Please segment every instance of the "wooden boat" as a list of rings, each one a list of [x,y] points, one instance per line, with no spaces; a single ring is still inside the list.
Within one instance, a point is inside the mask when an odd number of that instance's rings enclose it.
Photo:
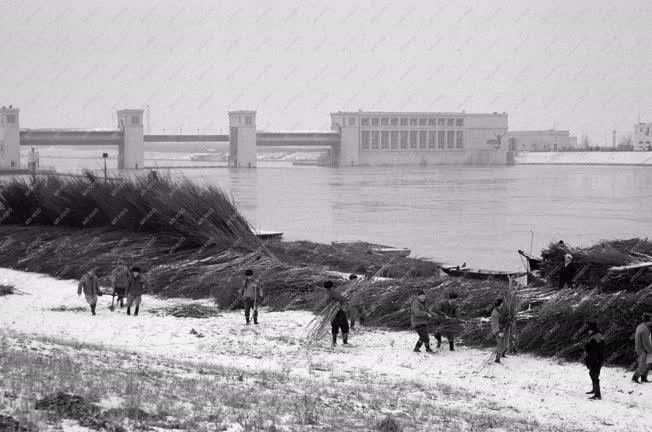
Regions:
[[[280,239],[283,235],[285,233],[281,232],[272,231],[260,230],[254,230],[254,233],[259,239],[264,240]]]
[[[506,271],[482,269],[477,269],[468,267],[464,267],[448,265],[445,265],[440,268],[448,275],[454,277],[465,277],[473,279],[494,279],[507,281],[510,277],[513,278],[520,277],[526,274],[525,272]]]
[[[529,269],[529,271],[539,270],[540,269],[540,265],[542,261],[542,258],[537,257],[527,253],[521,250],[518,250],[518,253],[526,259],[528,263]]]
[[[396,257],[405,257],[410,256],[411,250],[406,248],[397,248],[389,246],[374,244],[369,244],[367,251],[369,253],[380,255]]]

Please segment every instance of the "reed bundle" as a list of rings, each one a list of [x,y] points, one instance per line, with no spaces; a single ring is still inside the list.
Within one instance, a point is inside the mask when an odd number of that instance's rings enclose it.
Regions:
[[[609,272],[610,267],[624,266],[640,262],[652,262],[652,242],[641,239],[630,239],[628,240],[604,241],[586,248],[574,248],[564,244],[551,243],[542,253],[541,273],[552,281],[556,283],[559,277],[559,273],[564,264],[564,258],[565,254],[572,254],[576,268],[575,286],[611,292],[623,290],[632,291],[637,291],[646,287],[652,282],[652,270],[645,268],[634,269],[618,272]]]

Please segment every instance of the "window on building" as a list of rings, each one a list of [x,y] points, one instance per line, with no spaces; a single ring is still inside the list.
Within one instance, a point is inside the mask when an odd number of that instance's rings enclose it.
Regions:
[[[436,131],[428,131],[428,145],[429,149],[435,149],[436,145]]]
[[[459,127],[462,127],[464,124],[464,119],[462,118],[457,118],[455,121],[455,125]]]
[[[140,117],[136,115],[135,116],[131,116],[131,124],[135,124],[136,125],[140,124]]]
[[[436,119],[434,118],[429,118],[428,121],[428,125],[433,126],[437,125],[436,124]]]
[[[427,123],[427,119],[425,118],[420,118],[419,121],[419,125],[421,126],[425,126]]]
[[[392,126],[394,126],[398,125],[398,118],[394,117],[390,120]]]
[[[367,117],[363,117],[361,120],[361,125],[366,126],[370,125],[369,124],[369,118]]]
[[[385,150],[389,148],[389,131],[382,131],[381,134],[381,149],[383,149]]]
[[[418,119],[416,118],[410,118],[410,125],[413,126],[418,125]]]
[[[462,149],[463,147],[463,131],[457,131],[456,134],[456,148]]]
[[[7,123],[10,124],[15,124],[16,122],[16,115],[14,114],[7,114],[6,119]]]
[[[370,132],[368,131],[362,131],[361,134],[361,150],[365,151],[369,150],[370,146]]]
[[[423,149],[427,148],[427,131],[423,130],[421,131],[419,131],[419,148]]]
[[[373,117],[371,120],[371,125],[376,126],[378,126],[379,123],[379,119],[377,117]]]
[[[441,126],[445,126],[446,123],[444,122],[447,121],[443,118],[439,118],[437,121],[438,125]]]
[[[401,118],[400,120],[400,124],[401,126],[405,126],[408,125],[408,119],[406,118]]]
[[[455,131],[447,131],[447,148],[454,148],[455,144]]]
[[[377,150],[379,147],[379,132],[377,131],[372,131],[371,134],[371,149],[373,150]]]
[[[454,126],[455,119],[451,118],[448,118],[447,121],[447,125],[450,126]]]
[[[247,125],[251,125],[252,123],[252,117],[250,116],[246,116],[245,119],[245,124]]]
[[[410,149],[416,149],[417,147],[418,131],[410,131],[409,139]]]
[[[389,118],[384,117],[382,118],[381,119],[381,124],[382,126],[386,126],[389,125]]]
[[[438,148],[442,149],[445,148],[446,131],[439,131],[437,132],[438,136]]]
[[[356,124],[356,118],[354,117],[349,117],[349,126],[355,126]]]
[[[398,131],[391,131],[390,136],[391,149],[397,149],[398,147]]]
[[[401,131],[400,134],[400,148],[403,149],[407,149],[408,147],[408,131]]]

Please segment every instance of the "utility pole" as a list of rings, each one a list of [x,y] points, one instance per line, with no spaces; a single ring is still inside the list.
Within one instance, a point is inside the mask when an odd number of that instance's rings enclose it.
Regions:
[[[103,153],[102,156],[104,160],[104,181],[106,184],[107,178],[107,163],[108,153]]]

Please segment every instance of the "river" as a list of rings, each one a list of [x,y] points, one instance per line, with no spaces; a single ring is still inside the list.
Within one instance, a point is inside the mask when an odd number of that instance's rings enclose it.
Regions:
[[[652,232],[652,167],[523,165],[494,167],[446,166],[414,167],[366,167],[337,169],[317,167],[293,167],[288,164],[268,163],[257,169],[198,168],[179,171],[193,180],[216,183],[231,192],[239,208],[256,228],[284,232],[287,240],[307,239],[322,242],[360,240],[410,248],[413,256],[428,257],[441,262],[507,270],[523,268],[516,249],[529,251],[532,237],[532,249],[536,254],[551,241],[563,240],[572,246],[586,246],[602,239],[645,237]]]

